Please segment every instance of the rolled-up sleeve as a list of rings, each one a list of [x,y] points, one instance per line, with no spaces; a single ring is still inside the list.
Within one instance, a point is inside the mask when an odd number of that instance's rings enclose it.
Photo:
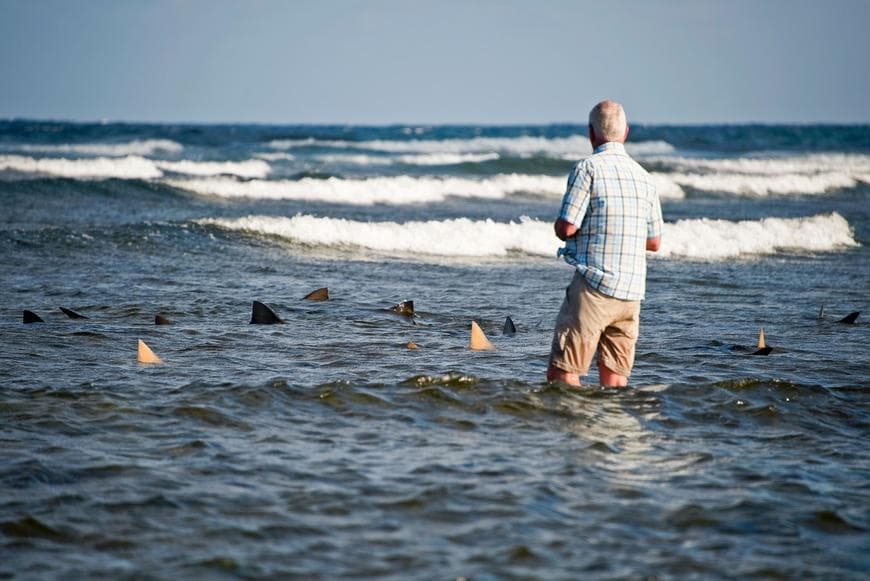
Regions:
[[[593,179],[590,166],[585,161],[577,164],[569,175],[567,187],[558,217],[574,225],[579,228],[589,205]]]
[[[656,238],[662,235],[663,222],[661,206],[658,193],[654,191],[652,198],[650,212],[647,222],[647,239]]]

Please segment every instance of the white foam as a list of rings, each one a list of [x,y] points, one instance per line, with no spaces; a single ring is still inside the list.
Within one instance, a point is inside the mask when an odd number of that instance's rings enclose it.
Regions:
[[[164,139],[137,140],[120,143],[92,143],[70,144],[24,144],[9,147],[18,151],[91,155],[111,157],[138,156],[148,156],[160,151],[168,153],[178,153],[183,150],[183,146],[175,141]]]
[[[271,171],[270,165],[263,160],[249,160],[241,162],[199,162],[186,160],[178,161],[168,161],[147,159],[139,156],[83,158],[79,159],[55,158],[36,158],[14,155],[0,156],[0,171],[9,171],[78,179],[120,178],[125,179],[153,179],[162,177],[164,171],[194,175],[207,176],[230,174],[251,178],[265,178]]]
[[[838,213],[802,218],[787,219],[779,218],[770,218],[754,221],[734,221],[703,219],[684,220],[671,224],[665,224],[659,255],[663,257],[676,257],[706,260],[718,260],[752,255],[773,254],[779,252],[822,252],[858,246],[848,222]]]
[[[246,178],[264,178],[272,171],[268,163],[262,160],[249,160],[237,162],[225,161],[192,161],[188,160],[170,161],[154,160],[155,165],[162,170],[191,175],[206,176],[211,176],[225,174],[231,174]]]
[[[564,192],[567,178],[537,175],[502,174],[485,179],[475,179],[451,177],[418,177],[402,176],[361,179],[347,179],[337,178],[321,179],[305,178],[295,181],[282,180],[278,181],[253,180],[244,182],[223,178],[183,180],[167,180],[171,186],[206,195],[213,195],[227,198],[282,199],[306,200],[358,205],[386,204],[397,205],[439,202],[445,200],[448,196],[501,199],[513,194],[522,193],[560,197]]]
[[[858,154],[831,153],[829,154],[811,154],[791,156],[722,158],[717,159],[676,157],[665,156],[649,158],[648,161],[666,164],[676,172],[688,173],[711,172],[767,176],[774,175],[803,174],[812,174],[830,172],[841,172],[853,174],[870,172],[870,155]]]
[[[329,140],[273,140],[268,144],[275,149],[287,149],[306,146],[359,149],[403,154],[417,153],[430,154],[498,153],[522,157],[541,155],[574,160],[590,155],[592,150],[588,137],[581,135],[559,138],[552,138],[525,136],[508,138],[504,137],[478,137],[463,139],[423,140],[375,140],[365,141]],[[666,154],[674,151],[673,146],[663,141],[650,141],[646,142],[627,142],[626,150],[633,155],[647,155]]]
[[[667,173],[662,176],[678,185],[705,191],[751,196],[786,195],[799,195],[822,194],[833,190],[856,187],[857,179],[848,174],[837,172],[827,172],[814,174],[794,174],[756,175],[736,173],[697,174]]]
[[[491,220],[477,221],[464,218],[441,221],[409,222],[401,224],[393,222],[364,222],[331,218],[320,218],[307,215],[298,215],[291,218],[282,217],[250,216],[237,219],[202,219],[198,223],[215,225],[226,229],[279,237],[301,244],[334,247],[360,247],[390,254],[405,254],[468,257],[491,257],[504,256],[513,251],[529,254],[555,254],[556,248],[551,227],[541,222],[524,218],[518,222],[498,223]]]
[[[394,156],[381,156],[362,154],[332,154],[315,156],[317,160],[328,163],[367,165],[391,165],[395,163],[426,166],[438,166],[455,165],[465,163],[479,163],[497,159],[501,156],[493,151],[489,153],[440,153],[414,154]]]
[[[297,158],[293,155],[288,153],[282,152],[265,152],[253,154],[256,157],[268,161],[293,161]]]
[[[513,252],[542,257],[554,257],[560,243],[554,236],[551,223],[524,217],[517,222],[501,223],[490,220],[474,220],[463,218],[442,221],[392,222],[365,222],[333,218],[320,218],[301,214],[293,217],[250,216],[236,219],[202,219],[197,223],[217,226],[228,230],[278,237],[299,244],[350,249],[356,247],[387,254],[459,257],[503,257]],[[657,256],[670,259],[721,260],[786,252],[826,252],[858,245],[846,220],[838,213],[793,219],[768,218],[763,220],[734,222],[722,220],[697,219],[665,224],[662,247]]]
[[[147,179],[162,177],[162,173],[152,160],[137,156],[130,156],[122,158],[111,158],[103,157],[83,159],[49,158],[34,159],[30,157],[11,155],[9,156],[0,156],[0,171],[10,171],[79,179],[98,178]]]

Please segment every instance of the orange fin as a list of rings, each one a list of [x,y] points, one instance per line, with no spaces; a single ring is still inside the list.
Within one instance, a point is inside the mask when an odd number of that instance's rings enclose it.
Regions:
[[[140,339],[138,342],[138,362],[143,363],[160,364],[164,362],[151,350],[151,349],[145,342]]]
[[[471,328],[469,349],[474,350],[494,350],[495,346],[490,342],[478,324],[474,321],[471,321]]]
[[[760,349],[764,349],[766,346],[765,337],[763,327],[760,329],[759,340],[758,338],[757,348]]]
[[[320,301],[325,301],[329,300],[329,295],[327,287],[323,287],[315,290],[311,292],[303,298],[303,300]]]

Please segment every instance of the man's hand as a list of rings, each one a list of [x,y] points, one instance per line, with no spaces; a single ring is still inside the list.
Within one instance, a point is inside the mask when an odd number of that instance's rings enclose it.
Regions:
[[[661,236],[653,238],[647,238],[646,243],[646,250],[649,251],[655,252],[659,250],[661,242]]]
[[[575,225],[560,218],[558,218],[554,224],[554,228],[555,234],[560,240],[564,241],[575,235],[578,229]]]

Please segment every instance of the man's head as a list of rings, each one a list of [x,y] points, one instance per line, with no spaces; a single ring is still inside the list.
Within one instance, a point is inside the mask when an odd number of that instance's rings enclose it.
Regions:
[[[606,100],[597,104],[591,111],[589,115],[589,136],[594,148],[606,142],[616,142],[623,143],[628,137],[628,127],[623,107],[615,101]]]

